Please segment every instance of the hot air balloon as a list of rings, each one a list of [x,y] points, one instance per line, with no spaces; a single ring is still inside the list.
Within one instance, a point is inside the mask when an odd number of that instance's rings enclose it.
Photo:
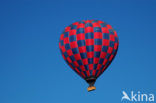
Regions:
[[[102,21],[98,20],[83,20],[70,24],[72,25],[67,26],[63,32],[60,37],[59,46],[60,49],[63,57],[67,64],[80,76],[89,84],[89,87],[86,89],[89,91],[95,90],[97,88],[94,85],[94,84],[96,80],[106,69],[111,63],[117,52],[119,43],[118,37],[116,31],[108,24]]]

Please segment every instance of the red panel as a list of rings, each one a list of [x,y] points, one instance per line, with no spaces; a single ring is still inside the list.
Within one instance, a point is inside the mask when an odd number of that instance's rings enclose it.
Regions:
[[[82,71],[81,73],[84,78],[86,77],[84,73]]]
[[[93,71],[92,75],[95,76],[96,70],[93,70]]]
[[[106,64],[108,60],[106,59],[104,59],[103,65],[105,65]]]
[[[78,47],[80,53],[85,53],[86,51],[86,47],[84,46],[80,47]]]
[[[94,32],[94,38],[97,39],[102,39],[102,33],[100,32]]]
[[[79,73],[81,72],[76,68],[75,69],[77,73]]]
[[[101,58],[103,58],[104,59],[106,55],[106,52],[101,52],[100,57]]]
[[[77,34],[76,37],[77,37],[77,41],[80,40],[84,40],[85,38],[85,36],[82,32],[81,34]]]
[[[90,74],[89,70],[87,71],[86,71],[88,78],[90,75]]]
[[[72,56],[73,54],[71,49],[67,50],[67,52],[68,56]]]
[[[74,35],[76,35],[76,30],[74,29],[69,31],[69,36]]]
[[[102,45],[105,46],[109,46],[109,40],[105,39],[102,39]]]
[[[93,32],[93,27],[86,27],[85,29],[85,33],[88,33]]]
[[[115,56],[112,54],[109,59],[110,62],[113,58]]]
[[[100,27],[100,24],[96,22],[91,24],[93,24],[93,27]]]
[[[80,28],[84,28],[86,26],[82,23],[78,25],[77,29]]]
[[[67,61],[70,63],[72,63],[71,59],[68,57],[67,56]]]
[[[100,69],[102,65],[103,64],[98,64],[97,66],[97,70],[101,70]]]
[[[71,28],[71,26],[70,28],[69,26],[65,28],[65,32],[69,32]]]
[[[108,29],[112,29],[112,28],[109,24],[107,25],[106,25]]]
[[[64,36],[64,34],[61,34],[60,40],[63,40]]]
[[[94,39],[86,39],[86,46],[94,45]]]
[[[93,70],[93,64],[89,64],[89,70]]]
[[[114,49],[116,50],[118,46],[118,44],[116,42],[114,45]]]
[[[61,50],[61,45],[59,41],[59,47]]]
[[[109,33],[109,31],[106,27],[102,27],[102,33]]]
[[[117,34],[115,30],[114,33],[115,37],[117,37]]]
[[[94,60],[94,64],[98,64],[99,60],[100,59],[95,57]]]
[[[64,46],[61,47],[62,49],[63,54],[66,50]]]
[[[65,38],[64,39],[64,44],[68,44],[69,42],[69,38],[67,37]]]
[[[100,24],[105,22],[101,21],[98,21],[99,24],[100,22]]]
[[[76,41],[72,42],[70,42],[70,47],[73,48],[77,48],[78,46]]]
[[[86,65],[88,64],[88,59],[86,58],[87,59],[82,59],[83,64]]]
[[[85,71],[85,69],[84,65],[81,65],[80,67],[82,71]]]
[[[94,52],[87,52],[87,57],[89,58],[93,58],[94,54]]]
[[[113,49],[112,47],[109,47],[107,52],[110,54],[112,53]]]
[[[94,45],[94,51],[98,51],[97,52],[101,51],[102,47],[101,45]]]
[[[76,60],[80,60],[81,58],[80,54],[75,54],[74,56]]]
[[[76,62],[78,61],[74,61],[73,64],[77,67],[80,65]]]
[[[115,39],[114,35],[110,35],[110,39],[111,41],[115,41]]]
[[[78,22],[76,22],[71,24],[75,25],[78,25],[80,23]]]
[[[83,22],[87,23],[91,23],[92,20],[86,20]]]
[[[62,55],[65,61],[67,59],[65,57],[62,53]]]

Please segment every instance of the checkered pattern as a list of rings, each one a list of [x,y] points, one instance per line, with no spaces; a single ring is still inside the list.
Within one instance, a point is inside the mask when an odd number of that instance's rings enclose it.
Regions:
[[[64,31],[61,35],[59,43],[59,46],[63,57],[70,67],[83,78],[85,79],[89,77],[99,77],[110,64],[117,52],[117,47],[118,49],[119,42],[116,31],[108,24],[107,24],[104,22],[96,20],[82,20],[84,21],[76,22],[66,27]]]

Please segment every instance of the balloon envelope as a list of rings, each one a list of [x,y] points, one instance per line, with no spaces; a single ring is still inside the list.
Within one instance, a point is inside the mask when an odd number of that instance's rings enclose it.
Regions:
[[[88,91],[94,90],[96,88],[93,86],[96,80],[106,69],[110,64],[115,56],[116,55],[119,43],[118,37],[116,31],[108,24],[102,21],[96,20],[81,20],[83,21],[76,22],[66,27],[64,31],[61,35],[59,43],[59,47],[61,51],[62,55],[64,59],[71,68],[80,76],[88,82],[90,86],[89,85]]]

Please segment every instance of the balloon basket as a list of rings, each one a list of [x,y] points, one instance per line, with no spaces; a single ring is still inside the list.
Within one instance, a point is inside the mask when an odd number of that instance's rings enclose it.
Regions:
[[[88,92],[95,90],[97,88],[94,86],[90,86],[87,88]]]

